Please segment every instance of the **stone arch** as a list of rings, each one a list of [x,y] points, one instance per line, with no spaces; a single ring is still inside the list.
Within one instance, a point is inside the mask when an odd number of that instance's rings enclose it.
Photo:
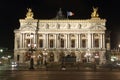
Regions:
[[[61,53],[60,51],[59,57],[59,61],[62,62],[62,60],[65,55],[66,54],[62,51]]]
[[[85,55],[86,53],[85,52],[81,52],[81,60],[84,64],[86,62]]]
[[[37,51],[36,54],[36,59],[37,65],[43,64],[43,53],[41,51]]]
[[[54,62],[54,52],[49,52],[49,60],[48,58],[49,62]]]
[[[98,51],[97,51],[93,53],[94,60],[96,63],[97,64],[101,63],[100,62],[100,55]]]
[[[24,58],[25,56],[25,61],[29,61],[30,59],[30,55],[28,51],[26,52]]]
[[[75,57],[75,55],[76,57],[75,52],[71,52],[70,56],[71,56]]]

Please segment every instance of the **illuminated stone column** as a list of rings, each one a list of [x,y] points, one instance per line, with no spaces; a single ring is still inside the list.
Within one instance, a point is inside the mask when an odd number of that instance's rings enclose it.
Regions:
[[[23,42],[24,44],[23,39],[23,32],[22,34],[22,47],[20,48],[23,48]]]
[[[33,35],[33,44],[36,43],[35,40],[35,32]]]
[[[45,40],[46,44],[45,43],[47,49],[48,47],[48,34],[46,34],[46,36]]]
[[[68,47],[68,40],[69,34],[67,34],[67,41],[66,39],[67,43],[67,49]]]
[[[68,48],[70,48],[70,34],[68,34],[68,40],[67,38],[68,42],[67,40],[68,44]]]
[[[24,48],[24,33],[22,33],[22,48]]]
[[[22,32],[20,35],[20,48],[22,48]]]
[[[79,44],[79,39],[78,41],[79,37],[79,34],[76,34],[76,48],[78,48]]]
[[[103,34],[103,48],[105,48],[105,34]]]
[[[15,33],[15,40],[14,38],[15,44],[14,42],[15,49],[19,48],[16,46],[18,46],[17,35]]]
[[[54,53],[54,62],[58,62],[59,60],[58,61],[59,57],[58,59],[58,54]]]
[[[65,44],[66,42],[65,47],[66,49],[67,47],[67,34],[65,34]]]
[[[92,38],[92,42],[91,40],[92,44],[91,43],[92,47],[92,49],[94,44],[93,37],[93,32],[91,35]]]
[[[80,36],[79,35],[81,34],[78,34],[78,49],[80,46]]]
[[[26,41],[26,32],[24,35],[24,43],[25,49],[27,47],[26,44],[27,46]]]
[[[103,43],[102,34],[100,34],[100,45],[101,43],[100,48],[103,48]]]
[[[81,34],[79,34],[79,48],[81,48]]]
[[[90,50],[91,46],[91,36],[89,32],[88,34],[88,47]]]
[[[100,34],[98,34],[99,46],[99,50],[101,47],[101,41]]]
[[[46,34],[42,34],[43,38],[42,37],[43,43],[43,48],[46,48],[47,44],[46,43],[47,38],[46,40]],[[41,34],[40,33],[40,35],[41,35]],[[40,43],[39,42],[39,44],[40,44]]]
[[[58,38],[60,38],[59,34],[56,34],[56,48],[59,48],[59,43],[60,39]]]
[[[54,36],[55,44],[53,45],[55,45],[54,48],[57,48],[57,34],[54,34]]]

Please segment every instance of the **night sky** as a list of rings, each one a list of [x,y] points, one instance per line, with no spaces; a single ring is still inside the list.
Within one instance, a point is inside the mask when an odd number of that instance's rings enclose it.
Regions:
[[[63,13],[65,16],[67,11],[71,11],[74,12],[75,15],[71,17],[68,18],[73,19],[89,19],[92,11],[92,7],[94,6],[99,8],[98,11],[100,17],[106,19],[107,21],[106,25],[107,29],[111,31],[111,40],[112,48],[117,47],[120,42],[120,35],[119,37],[120,31],[120,7],[119,9],[120,5],[119,2],[116,2],[120,0],[0,0],[0,38],[0,47],[6,47],[10,49],[13,49],[14,47],[14,29],[18,29],[19,27],[19,19],[24,19],[27,11],[27,8],[32,8],[34,13],[34,18],[37,19],[50,19],[55,17],[57,12],[60,9],[58,8],[62,8]]]

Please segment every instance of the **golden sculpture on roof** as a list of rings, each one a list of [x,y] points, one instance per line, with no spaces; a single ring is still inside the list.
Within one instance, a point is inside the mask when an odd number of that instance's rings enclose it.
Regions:
[[[92,19],[93,18],[99,17],[99,15],[97,11],[98,11],[98,8],[94,8],[93,6],[93,11],[91,15]]]
[[[32,19],[33,17],[34,16],[31,8],[27,8],[28,12],[27,11],[26,18],[28,19]]]

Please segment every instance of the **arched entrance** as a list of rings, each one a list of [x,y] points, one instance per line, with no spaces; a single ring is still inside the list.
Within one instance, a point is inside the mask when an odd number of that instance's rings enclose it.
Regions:
[[[82,63],[86,63],[85,52],[83,52],[82,51],[81,56]]]
[[[88,52],[84,52],[81,54],[82,62],[85,63],[91,63],[92,61],[92,53]]]
[[[70,56],[75,57],[76,57],[75,54],[75,52],[71,52]]]
[[[43,64],[43,55],[41,51],[37,56],[37,65],[39,65]]]
[[[59,62],[63,62],[63,57],[65,56],[64,52],[61,52],[60,55]]]
[[[99,52],[96,52],[92,55],[94,55],[94,60],[96,64],[99,64],[100,60],[100,57]]]
[[[25,56],[25,61],[29,61],[31,56],[28,51],[27,53],[26,51]]]
[[[51,52],[49,54],[49,62],[54,62],[54,54],[55,53]]]

